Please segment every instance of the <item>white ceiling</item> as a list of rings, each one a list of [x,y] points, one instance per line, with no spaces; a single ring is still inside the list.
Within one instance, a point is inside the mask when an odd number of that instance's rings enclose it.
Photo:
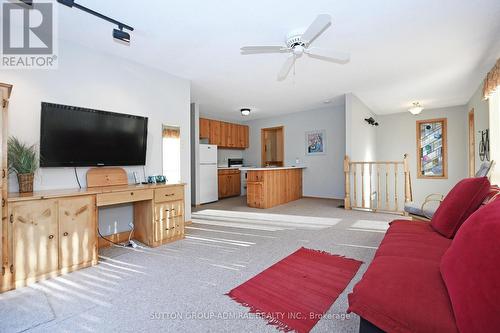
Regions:
[[[192,81],[192,100],[199,104],[203,113],[239,119],[238,109],[245,106],[255,109],[251,117],[256,118],[326,106],[323,102],[349,92],[353,92],[378,114],[402,112],[416,99],[428,108],[465,104],[500,53],[500,0],[349,0],[283,0],[221,1],[194,0],[172,1],[153,0],[143,1],[131,0],[113,1],[91,0],[76,0],[76,2],[135,26],[130,47],[111,41],[112,25],[75,9],[59,6],[60,37],[64,39],[73,39],[87,46],[157,68]],[[276,81],[276,75],[287,54],[240,55],[239,49],[242,45],[281,42],[290,30],[308,26],[319,13],[329,13],[333,18],[333,25],[314,42],[316,46],[351,52],[351,61],[346,66],[303,57],[297,61],[295,72],[285,82]]]

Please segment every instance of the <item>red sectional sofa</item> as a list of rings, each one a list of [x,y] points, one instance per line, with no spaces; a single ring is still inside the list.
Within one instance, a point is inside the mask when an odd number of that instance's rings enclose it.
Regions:
[[[349,312],[354,312],[361,317],[360,332],[434,332],[438,333],[457,332],[465,333],[474,332],[500,332],[500,200],[492,200],[493,194],[497,197],[498,192],[490,191],[490,184],[484,179],[475,181],[464,180],[455,186],[445,199],[436,214],[440,219],[434,219],[429,223],[404,220],[397,220],[392,222],[371,263],[361,280],[349,296]],[[479,208],[484,201],[491,202],[483,207]]]

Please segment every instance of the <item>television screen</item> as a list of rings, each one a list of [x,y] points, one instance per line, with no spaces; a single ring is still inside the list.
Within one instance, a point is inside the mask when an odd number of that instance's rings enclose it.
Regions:
[[[46,103],[42,103],[41,118],[40,167],[53,167],[106,166],[145,165],[147,141],[147,128],[148,118],[77,107]]]

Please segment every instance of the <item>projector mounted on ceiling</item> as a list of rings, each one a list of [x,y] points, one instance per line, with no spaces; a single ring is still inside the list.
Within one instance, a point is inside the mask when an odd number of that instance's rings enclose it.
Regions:
[[[314,58],[327,61],[343,64],[349,62],[350,56],[348,53],[335,51],[316,47],[311,47],[312,42],[328,28],[331,24],[331,16],[327,14],[320,14],[315,20],[303,33],[299,31],[292,31],[287,35],[285,45],[273,45],[251,46],[246,46],[241,48],[242,54],[271,53],[291,53],[285,62],[278,74],[278,80],[284,80],[294,65],[297,58],[300,58],[304,53]]]

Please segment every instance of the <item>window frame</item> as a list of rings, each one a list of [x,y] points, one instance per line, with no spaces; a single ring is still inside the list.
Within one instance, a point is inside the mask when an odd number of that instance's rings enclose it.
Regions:
[[[420,120],[416,121],[416,138],[417,176],[418,179],[448,179],[448,161],[447,163],[448,155],[447,132],[447,118],[437,118],[433,119]],[[421,150],[421,135],[420,128],[421,124],[428,123],[436,123],[438,122],[442,123],[442,150],[443,164],[442,168],[443,170],[443,174],[438,176],[428,176],[421,174],[422,163]]]

